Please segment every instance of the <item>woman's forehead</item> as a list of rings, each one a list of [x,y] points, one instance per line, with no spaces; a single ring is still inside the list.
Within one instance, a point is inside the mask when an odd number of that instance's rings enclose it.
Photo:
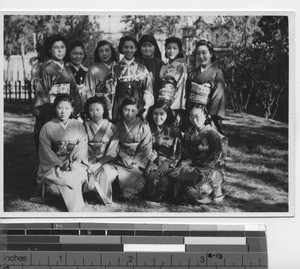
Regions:
[[[193,108],[190,112],[191,116],[193,113],[193,115],[198,114],[196,115],[200,114],[203,114],[204,116],[204,112],[202,108]]]

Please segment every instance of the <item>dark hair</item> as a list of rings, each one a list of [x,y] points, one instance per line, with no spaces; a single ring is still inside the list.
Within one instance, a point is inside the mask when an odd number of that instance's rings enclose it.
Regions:
[[[216,57],[215,55],[213,46],[211,42],[209,41],[203,40],[201,40],[197,42],[196,45],[194,52],[194,56],[196,60],[196,55],[198,47],[202,46],[206,46],[211,54],[212,55],[211,60],[212,63],[216,61]]]
[[[86,53],[83,43],[79,40],[75,40],[71,42],[67,50],[66,59],[66,61],[71,62],[71,53],[73,49],[77,47],[81,47],[83,49],[84,55],[83,62],[86,58]]]
[[[116,61],[116,62],[118,61],[117,54],[113,46],[109,41],[105,40],[102,40],[98,42],[96,47],[94,51],[94,62],[96,63],[100,63],[101,61],[100,57],[99,56],[99,51],[98,53],[99,48],[105,45],[109,45],[111,52],[112,56],[111,54],[111,59],[112,61]]]
[[[147,116],[147,120],[150,126],[154,126],[156,125],[153,118],[153,113],[155,109],[162,109],[167,113],[167,117],[165,123],[166,124],[170,125],[174,123],[175,121],[175,115],[174,111],[170,108],[170,103],[166,102],[163,100],[158,100],[149,110]]]
[[[120,106],[118,110],[118,112],[122,119],[123,119],[123,108],[128,105],[135,105],[137,107],[138,111],[137,117],[141,117],[143,110],[141,106],[140,101],[138,99],[131,96],[126,96],[128,97],[125,97]]]
[[[103,97],[93,96],[88,99],[84,105],[84,112],[87,118],[91,119],[90,113],[89,112],[89,108],[91,104],[97,103],[102,105],[104,113],[103,112],[103,117],[104,119],[108,119],[109,117],[107,105]]]
[[[123,48],[125,42],[128,41],[132,41],[135,45],[136,49],[138,47],[138,43],[137,43],[136,39],[130,36],[124,36],[123,38],[122,36],[119,42],[118,51],[123,54],[122,48]]]
[[[143,57],[143,55],[141,51],[141,48],[143,44],[148,43],[152,44],[155,48],[154,53],[154,57],[161,59],[161,53],[156,40],[153,35],[143,35],[140,39],[138,43],[137,50],[135,54],[135,57],[139,58]]]
[[[54,108],[56,108],[56,107],[60,102],[65,101],[69,102],[73,108],[74,106],[74,102],[72,98],[69,94],[61,93],[59,94],[57,94],[54,100]]]
[[[167,38],[165,42],[165,48],[167,48],[168,44],[173,43],[177,44],[178,48],[179,48],[179,52],[175,59],[184,58],[183,48],[182,47],[182,43],[180,39],[175,37],[169,37],[171,38]],[[168,58],[167,55],[167,53],[165,53],[165,57]]]
[[[47,38],[44,44],[44,53],[47,58],[52,59],[51,49],[54,43],[58,41],[62,41],[66,46],[67,48],[67,43],[65,37],[64,37],[61,35],[52,35]]]

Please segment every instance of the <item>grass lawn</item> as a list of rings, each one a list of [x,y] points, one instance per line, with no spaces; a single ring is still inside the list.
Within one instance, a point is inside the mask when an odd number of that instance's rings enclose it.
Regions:
[[[159,203],[149,202],[142,199],[130,203],[117,200],[114,206],[108,207],[92,203],[92,210],[100,212],[228,212],[232,213],[239,212],[288,212],[288,125],[283,123],[258,117],[248,114],[228,111],[224,126],[225,133],[229,140],[229,149],[226,161],[226,179],[224,186],[226,196],[223,203],[197,206],[180,206],[167,203]],[[33,141],[33,128],[35,119],[31,114],[30,106],[22,103],[4,105],[4,208],[4,212],[60,212],[65,211],[62,201],[53,201],[46,205],[35,204],[28,201],[36,187],[36,174],[38,166],[38,158]],[[86,198],[90,201],[90,197]]]

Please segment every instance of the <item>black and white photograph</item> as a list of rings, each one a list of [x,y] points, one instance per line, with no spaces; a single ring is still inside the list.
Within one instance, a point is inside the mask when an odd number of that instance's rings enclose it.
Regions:
[[[140,213],[147,216],[208,216],[263,215],[286,216],[294,214],[294,172],[292,151],[295,142],[290,139],[294,125],[291,80],[294,67],[290,63],[291,49],[294,45],[290,30],[293,17],[291,12],[272,13],[178,12],[142,12],[133,14],[118,12],[54,13],[6,12],[2,14],[3,36],[3,117],[4,123],[3,146],[3,213],[20,213],[30,217],[32,212],[45,215],[72,212],[116,216]]]

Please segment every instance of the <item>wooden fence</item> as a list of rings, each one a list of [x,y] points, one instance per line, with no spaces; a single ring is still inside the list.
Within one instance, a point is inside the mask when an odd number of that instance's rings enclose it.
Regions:
[[[13,82],[9,81],[5,81],[4,86],[4,101],[7,102],[28,102],[28,103],[32,102],[34,95],[34,90],[35,84],[32,84],[31,81],[25,81],[25,83],[22,81],[15,81]]]

